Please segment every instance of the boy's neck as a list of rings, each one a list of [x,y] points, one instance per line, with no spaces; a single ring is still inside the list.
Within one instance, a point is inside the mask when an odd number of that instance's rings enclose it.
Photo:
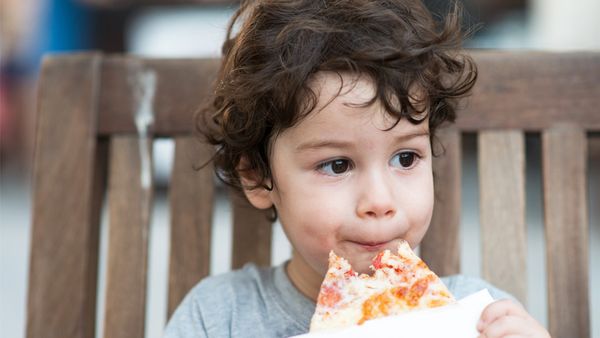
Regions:
[[[307,264],[305,260],[294,250],[290,261],[286,268],[286,272],[293,285],[304,295],[313,301],[316,302],[320,289],[323,278],[320,274]]]

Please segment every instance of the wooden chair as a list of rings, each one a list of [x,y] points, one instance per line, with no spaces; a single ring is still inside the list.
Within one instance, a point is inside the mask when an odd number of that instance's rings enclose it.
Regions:
[[[148,231],[152,198],[150,140],[157,138],[174,138],[176,151],[170,189],[171,233],[168,309],[169,316],[188,290],[209,272],[211,217],[214,192],[211,169],[192,170],[211,155],[211,148],[194,141],[192,113],[209,95],[219,60],[160,60],[86,53],[45,57],[43,65],[39,94],[33,182],[33,220],[29,285],[27,337],[94,337],[95,324],[100,212],[106,191],[110,221],[105,323],[105,337],[143,338],[147,271]],[[549,324],[553,337],[590,337],[588,269],[588,210],[586,190],[586,166],[589,156],[599,156],[598,133],[600,126],[600,53],[553,53],[473,51],[481,76],[467,107],[460,111],[457,124],[441,134],[447,149],[445,155],[435,161],[438,199],[430,231],[420,249],[432,269],[442,275],[460,272],[459,233],[461,202],[461,134],[468,132],[478,132],[481,230],[483,253],[483,277],[526,302],[526,277],[524,132],[540,133],[543,150],[543,198],[547,248]],[[249,261],[270,265],[271,223],[239,197],[234,204],[233,267],[237,268]]]

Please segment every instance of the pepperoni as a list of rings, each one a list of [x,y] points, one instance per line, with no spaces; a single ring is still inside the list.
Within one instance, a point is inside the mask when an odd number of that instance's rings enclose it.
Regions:
[[[379,300],[378,308],[380,316],[387,316],[389,312],[390,302],[389,296],[388,298],[386,293],[385,295],[382,295],[382,296]]]
[[[420,299],[424,294],[428,287],[430,282],[428,277],[426,277],[416,281],[411,287],[409,293],[407,297],[407,304],[412,307],[414,307],[418,305]]]
[[[391,291],[393,296],[398,299],[404,300],[408,292],[408,288],[404,287],[394,287]]]
[[[365,301],[362,306],[362,318],[358,321],[357,325],[362,325],[365,321],[373,318],[374,316],[374,309],[373,311],[374,306],[373,302],[369,299],[370,300]]]
[[[368,299],[362,304],[362,317],[357,324],[360,325],[366,321],[375,318],[388,316],[392,301],[388,292],[384,292],[372,296]]]
[[[340,301],[342,297],[337,288],[336,288],[329,286],[324,286],[318,298],[318,302],[321,306],[322,305],[330,307],[333,307]]]
[[[407,272],[401,267],[397,267],[393,269],[395,270],[393,271],[395,271],[397,275],[402,276]]]
[[[362,308],[362,318],[358,321],[358,325],[362,325],[366,321],[378,317],[383,313],[387,314],[387,305],[389,302],[389,300],[385,299],[385,293],[372,296],[363,303]]]
[[[383,266],[381,261],[383,256],[383,252],[381,252],[373,259],[372,264],[375,269],[381,269]]]

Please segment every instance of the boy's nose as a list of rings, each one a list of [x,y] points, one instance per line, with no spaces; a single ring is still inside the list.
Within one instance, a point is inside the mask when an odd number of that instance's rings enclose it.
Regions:
[[[383,177],[373,177],[363,186],[357,207],[357,215],[361,218],[391,218],[396,214],[397,210],[393,193],[392,188]]]

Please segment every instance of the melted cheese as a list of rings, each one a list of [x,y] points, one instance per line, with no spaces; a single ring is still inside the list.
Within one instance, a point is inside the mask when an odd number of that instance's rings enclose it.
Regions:
[[[389,315],[396,315],[416,309],[443,306],[455,301],[443,283],[426,265],[423,261],[414,254],[407,243],[403,242],[399,246],[397,255],[392,254],[389,250],[381,252],[374,258],[371,268],[374,272],[373,276],[355,273],[347,261],[331,252],[329,259],[329,268],[321,288],[317,303],[317,308],[311,322],[310,332],[344,327],[363,323],[368,320]]]

